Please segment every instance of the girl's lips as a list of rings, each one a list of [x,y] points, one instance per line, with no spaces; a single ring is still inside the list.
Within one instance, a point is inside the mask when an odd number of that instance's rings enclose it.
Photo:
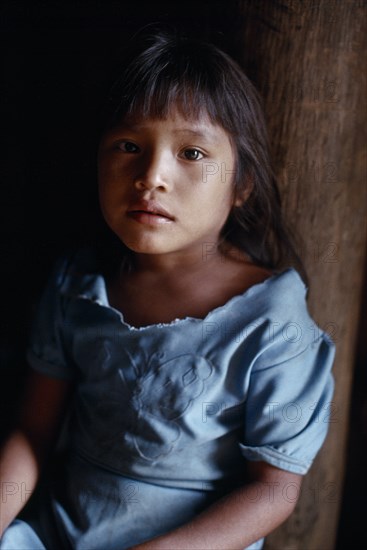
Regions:
[[[128,216],[142,223],[150,225],[157,225],[174,221],[174,217],[161,205],[157,202],[152,200],[141,200],[137,202],[130,205],[127,212]]]
[[[174,222],[172,219],[162,215],[150,212],[144,211],[129,211],[128,216],[138,222],[143,224],[155,226],[170,223]]]

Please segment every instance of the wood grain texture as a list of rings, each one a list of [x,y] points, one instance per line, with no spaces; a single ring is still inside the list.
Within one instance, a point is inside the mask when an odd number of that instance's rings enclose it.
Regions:
[[[263,95],[276,170],[283,199],[286,217],[303,240],[300,250],[310,279],[309,309],[320,326],[331,334],[338,346],[334,370],[336,385],[331,417],[319,418],[331,424],[327,440],[304,481],[300,499],[295,512],[287,522],[266,539],[266,550],[330,550],[334,548],[342,495],[356,335],[359,321],[364,259],[366,247],[366,126],[366,3],[359,1],[277,1],[260,0],[238,2],[243,24],[238,36],[237,50],[242,53],[241,64]]]

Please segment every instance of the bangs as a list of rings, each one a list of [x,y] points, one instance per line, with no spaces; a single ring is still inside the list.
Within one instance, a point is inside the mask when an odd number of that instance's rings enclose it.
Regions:
[[[155,44],[134,57],[112,88],[106,118],[108,127],[120,122],[126,117],[166,119],[176,108],[185,119],[197,119],[207,115],[213,124],[219,124],[232,134],[237,126],[232,113],[239,111],[225,76],[228,69],[218,53],[212,50],[211,45],[197,47],[191,42],[185,43],[183,40],[170,45],[168,49],[166,44]]]
[[[211,122],[222,124],[222,117],[214,95],[199,83],[188,82],[184,79],[177,81],[162,78],[147,83],[146,87],[142,88],[141,86],[138,94],[134,94],[128,102],[120,106],[116,113],[119,118],[127,116],[162,119],[167,118],[176,108],[185,119],[198,119],[205,115],[209,116]]]

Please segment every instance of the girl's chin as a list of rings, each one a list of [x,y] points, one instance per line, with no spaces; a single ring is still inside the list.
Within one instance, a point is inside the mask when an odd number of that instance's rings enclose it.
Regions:
[[[166,246],[163,244],[154,243],[150,242],[142,242],[144,243],[136,242],[132,242],[128,240],[123,240],[121,239],[123,243],[132,253],[148,255],[148,254],[155,255],[163,254],[167,254],[171,252],[176,252],[176,248],[172,250],[172,247]]]

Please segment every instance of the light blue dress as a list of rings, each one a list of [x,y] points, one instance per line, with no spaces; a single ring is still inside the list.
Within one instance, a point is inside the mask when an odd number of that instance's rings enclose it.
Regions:
[[[50,483],[37,520],[31,524],[17,519],[5,530],[0,549],[33,549],[122,550],[172,529],[188,521],[212,502],[245,481],[246,461],[260,460],[297,474],[307,472],[327,433],[333,389],[331,370],[334,356],[334,344],[309,316],[305,300],[306,288],[297,272],[291,268],[273,276],[210,312],[204,319],[188,318],[136,328],[125,322],[121,313],[109,305],[104,277],[98,270],[92,250],[82,250],[75,257],[59,259],[42,297],[34,323],[28,353],[29,364],[40,373],[76,382],[75,401],[69,424],[70,440],[64,471],[60,471],[57,481]],[[261,540],[250,548],[262,548]],[[284,498],[293,498],[290,490]]]

